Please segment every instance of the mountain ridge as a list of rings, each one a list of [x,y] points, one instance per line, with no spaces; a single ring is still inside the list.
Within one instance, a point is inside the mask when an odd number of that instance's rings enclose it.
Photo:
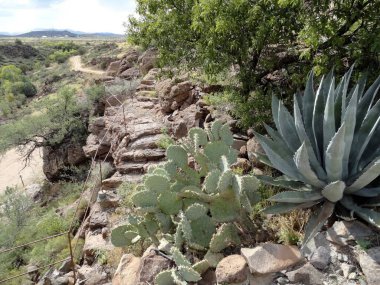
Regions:
[[[91,33],[76,31],[69,30],[67,29],[63,30],[49,29],[41,29],[39,30],[34,30],[29,32],[18,34],[14,34],[6,32],[0,32],[0,37],[31,37],[36,38],[49,37],[47,38],[56,37],[80,38],[83,37],[122,37],[125,35],[106,32],[97,32]]]

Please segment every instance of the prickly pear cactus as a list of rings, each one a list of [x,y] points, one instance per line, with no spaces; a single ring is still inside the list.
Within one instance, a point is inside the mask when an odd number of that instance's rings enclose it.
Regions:
[[[251,210],[251,206],[258,200],[257,188],[259,183],[254,176],[241,176],[231,171],[230,166],[237,161],[237,151],[232,148],[233,137],[227,124],[223,124],[219,121],[215,121],[212,125],[204,130],[199,128],[192,128],[189,132],[188,136],[181,144],[170,146],[167,150],[167,162],[155,168],[151,168],[144,177],[143,184],[138,186],[132,200],[138,214],[127,218],[127,224],[112,231],[111,240],[115,246],[128,246],[142,239],[150,239],[158,246],[157,234],[170,236],[169,240],[178,248],[185,246],[196,250],[218,252],[229,246],[240,242],[235,224],[250,219],[246,219]],[[179,272],[170,274],[171,278],[180,278],[177,276],[188,276],[188,279],[193,279],[192,271],[182,267]],[[169,273],[162,273],[158,280],[164,280],[169,277]],[[188,163],[190,157],[195,161],[193,166]]]

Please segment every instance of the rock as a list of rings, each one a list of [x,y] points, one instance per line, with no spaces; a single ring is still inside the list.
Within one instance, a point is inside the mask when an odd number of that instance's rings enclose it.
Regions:
[[[115,208],[119,206],[120,202],[120,197],[116,194],[109,191],[105,191],[103,190],[98,193],[97,201],[102,209]]]
[[[201,285],[215,285],[217,284],[215,271],[211,269],[209,269],[203,274],[202,275],[202,279],[196,284]]]
[[[344,278],[348,278],[349,274],[355,271],[356,269],[356,267],[352,265],[350,265],[346,263],[342,263],[340,266],[342,270]]]
[[[232,284],[244,282],[248,279],[249,270],[245,258],[240,255],[231,255],[226,257],[219,262],[217,266],[215,271],[217,282],[220,284]]]
[[[115,76],[119,70],[121,63],[121,61],[119,60],[117,61],[115,61],[111,62],[106,71],[106,74],[109,76]]]
[[[39,184],[32,184],[27,186],[26,185],[25,190],[26,194],[35,202],[40,202],[43,197],[43,187]]]
[[[96,252],[100,250],[106,251],[110,251],[114,248],[110,241],[103,239],[102,234],[95,234],[95,235],[90,232],[86,235],[85,240],[85,242],[83,248],[83,253],[84,257],[89,264],[92,264],[95,258]]]
[[[245,174],[249,172],[252,168],[251,164],[247,159],[238,157],[237,162],[232,165],[231,166],[232,169],[240,169]]]
[[[138,58],[139,71],[140,69],[141,74],[145,75],[146,74],[153,68],[157,60],[157,50],[152,48],[147,50]]]
[[[361,252],[359,255],[359,263],[363,272],[366,277],[366,278],[368,285],[376,285],[380,284],[380,247],[375,247],[370,249],[366,252]]]
[[[133,49],[128,50],[124,56],[122,57],[119,69],[118,70],[117,74],[121,74],[124,71],[134,66],[137,62],[139,55],[140,57],[140,53],[138,50],[131,48]]]
[[[263,165],[254,155],[254,153],[265,154],[265,152],[257,140],[253,137],[247,141],[247,147],[248,159],[253,163],[255,167],[262,167]]]
[[[241,253],[245,258],[252,273],[258,273],[263,274],[281,271],[282,270],[298,263],[302,260],[301,254],[297,247],[270,243],[265,244],[261,245],[254,248],[242,248]]]
[[[128,69],[119,74],[120,77],[125,79],[128,80],[133,80],[139,77],[140,75],[140,70],[136,67],[132,67]]]
[[[53,181],[57,180],[61,178],[67,179],[67,167],[77,166],[86,161],[86,157],[81,145],[78,143],[70,143],[68,144],[63,144],[56,147],[43,147],[43,169],[44,173],[48,180]]]
[[[163,112],[169,113],[180,107],[187,99],[192,98],[193,90],[193,84],[189,81],[185,81],[179,82],[176,80],[167,79],[157,83],[155,88],[160,102],[161,107]],[[176,102],[176,106],[173,105],[174,102]]]
[[[102,228],[108,225],[108,216],[106,212],[103,212],[97,211],[93,213],[92,212],[89,222],[89,226],[91,230],[94,230],[98,228]]]
[[[66,276],[61,276],[57,278],[52,280],[52,285],[69,285],[70,281],[68,277]]]
[[[170,268],[171,262],[167,259],[159,255],[155,255],[157,254],[153,251],[149,251],[149,247],[141,259],[140,267],[138,273],[138,281],[136,284],[142,285],[145,284],[153,284],[155,276],[162,271],[167,269]]]
[[[236,150],[241,151],[239,150],[243,147],[246,147],[247,141],[238,139],[234,139],[234,141],[232,147]]]
[[[356,272],[352,272],[348,275],[348,279],[351,280],[355,280],[358,276]]]
[[[72,259],[68,259],[64,261],[63,261],[61,265],[58,269],[59,272],[66,273],[70,272],[73,268],[73,264],[71,260]]]
[[[322,246],[320,246],[314,251],[309,260],[312,265],[318,269],[322,270],[327,267],[331,259],[330,250]]]
[[[255,275],[250,274],[249,279],[249,285],[268,285],[273,284],[273,279],[274,281],[275,275],[272,273],[268,273],[270,274],[253,274]]]
[[[122,256],[122,257],[112,280],[112,285],[133,285],[137,284],[137,282],[138,274],[141,262],[141,258],[133,256],[132,254],[126,254]]]
[[[308,257],[320,247],[324,247],[326,249],[330,252],[331,252],[330,245],[329,241],[326,239],[325,234],[320,232],[303,247],[302,251],[304,255]]]
[[[96,284],[102,284],[106,283],[108,279],[106,273],[100,271],[99,269],[95,267],[91,267],[87,265],[84,265],[77,270],[79,279],[83,281],[79,283],[82,284],[89,285]]]
[[[347,245],[347,242],[353,240],[365,239],[373,235],[373,231],[367,226],[360,222],[356,220],[354,221],[338,221],[334,223],[332,227],[327,230],[327,239],[330,241],[339,245]]]
[[[324,277],[323,273],[314,268],[309,262],[301,267],[293,271],[289,272],[286,273],[286,274],[288,278],[291,282],[300,283],[306,285],[323,285],[323,281]]]
[[[28,273],[29,278],[31,281],[35,281],[35,282],[37,281],[39,276],[38,267],[34,265],[28,265],[26,269]]]

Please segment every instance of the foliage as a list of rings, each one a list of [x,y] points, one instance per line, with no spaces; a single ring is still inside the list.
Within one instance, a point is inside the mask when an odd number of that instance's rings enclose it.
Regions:
[[[63,63],[70,57],[78,54],[76,50],[67,51],[63,51],[59,50],[58,51],[54,51],[53,53],[49,55],[49,60],[53,62],[62,63]]]
[[[380,139],[380,100],[376,98],[380,85],[380,77],[365,91],[365,77],[348,92],[349,83],[353,67],[345,75],[336,87],[332,70],[327,76],[323,77],[316,93],[313,84],[313,73],[310,74],[303,97],[296,93],[294,97],[294,118],[288,111],[282,102],[275,97],[272,98],[272,108],[273,118],[277,131],[266,125],[269,138],[256,133],[256,137],[265,151],[266,155],[258,155],[259,159],[282,172],[284,176],[277,179],[262,175],[261,180],[272,185],[287,188],[292,190],[276,194],[269,200],[279,203],[266,209],[266,213],[281,213],[300,208],[308,208],[315,205],[317,209],[310,219],[306,228],[305,243],[313,236],[333,213],[335,208],[342,211],[343,215],[352,212],[369,223],[380,226],[380,213],[367,208],[379,205],[380,193],[379,185],[374,180],[380,175],[380,151],[379,147]]]
[[[76,100],[75,93],[75,89],[69,86],[66,86],[59,90],[57,96],[48,98],[41,102],[39,113],[29,115],[5,125],[0,126],[0,131],[2,135],[0,139],[0,153],[14,146],[30,146],[32,151],[35,147],[44,146],[49,146],[53,147],[58,146],[65,140],[78,141],[83,141],[86,133],[86,119],[83,114],[85,107]]]
[[[133,244],[142,239],[150,239],[158,245],[158,237],[162,234],[179,249],[186,246],[196,250],[218,252],[233,244],[238,244],[240,240],[235,223],[247,231],[253,231],[254,227],[248,216],[259,197],[256,192],[258,181],[252,176],[244,176],[236,175],[229,167],[237,161],[237,151],[232,148],[233,138],[227,124],[223,125],[220,121],[216,121],[205,130],[198,128],[191,129],[188,136],[181,145],[171,145],[167,150],[168,161],[159,167],[149,169],[149,173],[144,176],[144,184],[137,186],[131,199],[137,211],[137,215],[130,215],[127,219],[128,223],[113,230],[111,240],[115,246],[127,246]],[[192,157],[195,161],[193,168],[188,165],[188,157]]]
[[[317,75],[335,64],[341,73],[348,64],[358,59],[359,69],[379,70],[379,61],[380,41],[378,36],[380,27],[380,2],[368,0],[337,0],[327,1],[313,0],[309,1],[291,0],[233,0],[229,1],[215,0],[176,0],[172,1],[156,0],[138,0],[137,5],[137,16],[131,17],[127,26],[128,37],[131,42],[146,47],[154,46],[159,49],[161,64],[176,66],[184,64],[190,68],[203,68],[209,76],[214,76],[225,70],[232,70],[239,80],[242,94],[247,97],[251,91],[264,84],[263,79],[272,72],[284,69],[291,72],[290,77],[296,79],[315,64]]]
[[[30,97],[34,96],[37,92],[36,87],[29,81],[25,75],[23,75],[22,70],[13,65],[7,65],[0,67],[0,115],[6,116],[13,112],[15,108],[19,107],[26,102],[26,97]]]

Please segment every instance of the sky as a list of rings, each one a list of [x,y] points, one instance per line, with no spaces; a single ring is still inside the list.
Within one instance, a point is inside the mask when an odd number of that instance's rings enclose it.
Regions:
[[[122,23],[127,21],[129,15],[134,14],[136,5],[134,0],[0,0],[0,32],[21,33],[41,29],[67,29],[85,32],[108,32],[124,34],[125,30]]]

